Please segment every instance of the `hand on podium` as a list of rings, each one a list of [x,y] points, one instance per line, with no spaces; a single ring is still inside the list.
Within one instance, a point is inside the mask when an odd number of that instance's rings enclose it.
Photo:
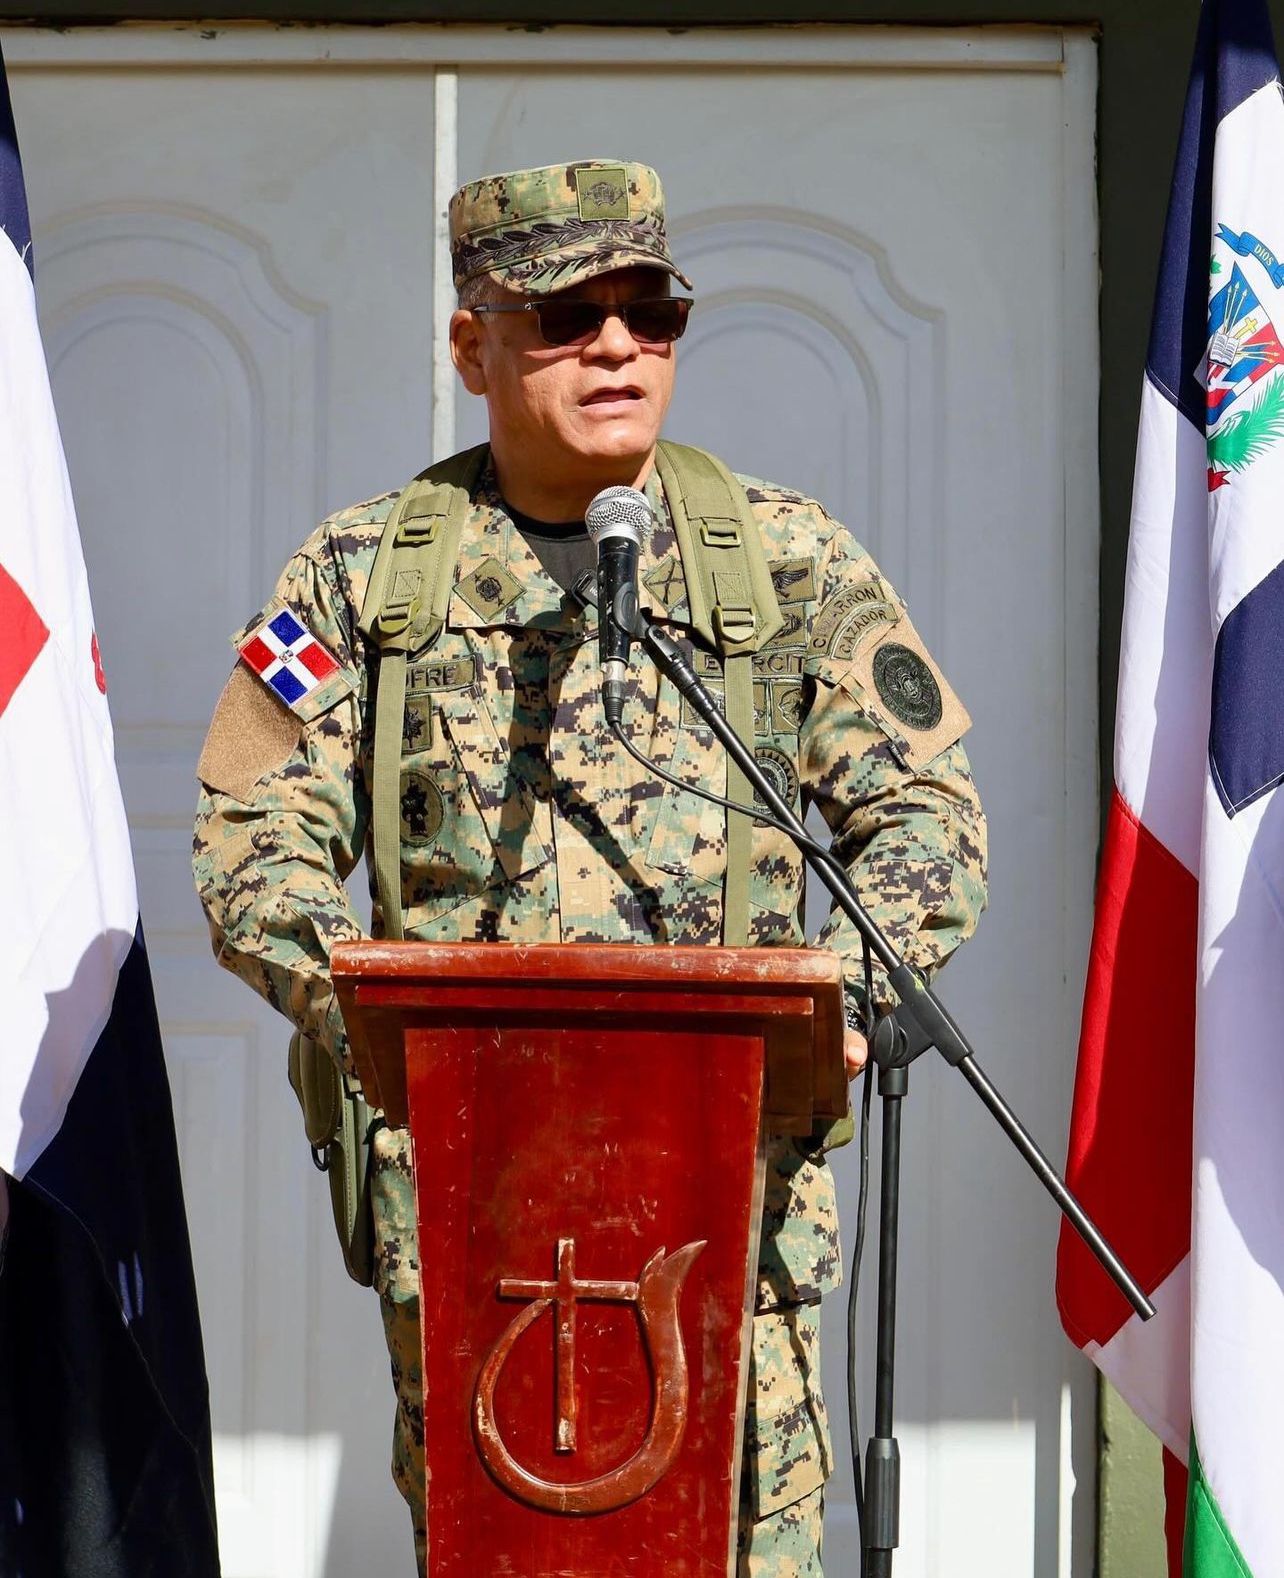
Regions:
[[[862,1071],[866,1063],[868,1055],[868,1046],[865,1036],[858,1031],[847,1029],[844,1036],[844,1061],[849,1081]]]

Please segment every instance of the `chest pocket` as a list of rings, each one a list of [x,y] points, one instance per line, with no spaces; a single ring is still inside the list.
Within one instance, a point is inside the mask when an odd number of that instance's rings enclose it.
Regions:
[[[497,730],[480,686],[473,684],[463,688],[407,697],[401,768],[401,824],[403,899],[409,930],[504,882],[512,882],[549,861],[549,850],[536,829],[535,803],[529,789],[515,773],[509,747]]]
[[[719,807],[673,785],[666,785],[647,850],[647,863],[655,869],[682,876],[704,885],[722,885],[726,864],[725,812]],[[726,794],[726,756],[707,727],[687,725],[680,729],[668,770],[686,783],[694,784],[720,795]]]

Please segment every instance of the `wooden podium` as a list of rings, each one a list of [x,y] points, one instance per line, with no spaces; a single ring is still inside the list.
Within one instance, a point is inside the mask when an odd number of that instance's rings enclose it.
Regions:
[[[367,1099],[412,1131],[420,1247],[429,1578],[612,1578],[724,1578],[733,1572],[744,1407],[767,1135],[801,1133],[846,1111],[840,966],[832,955],[812,951],[615,945],[538,946],[367,942],[336,946],[332,972]]]

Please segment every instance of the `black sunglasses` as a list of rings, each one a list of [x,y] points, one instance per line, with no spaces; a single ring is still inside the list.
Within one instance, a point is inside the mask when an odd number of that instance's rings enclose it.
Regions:
[[[689,298],[670,297],[636,300],[619,304],[607,304],[579,298],[546,297],[522,304],[483,304],[472,309],[476,313],[531,312],[536,313],[542,338],[548,345],[563,346],[590,342],[597,337],[608,317],[618,316],[638,343],[670,343],[680,338],[685,329],[692,302]]]

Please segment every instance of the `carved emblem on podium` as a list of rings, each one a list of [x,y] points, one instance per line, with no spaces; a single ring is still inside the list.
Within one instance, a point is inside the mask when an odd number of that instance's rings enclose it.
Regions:
[[[480,1455],[497,1484],[517,1498],[544,1511],[589,1514],[625,1507],[648,1493],[672,1466],[683,1441],[688,1413],[688,1369],[679,1320],[679,1302],[685,1278],[707,1241],[691,1242],[666,1258],[662,1247],[647,1260],[636,1282],[579,1279],[576,1275],[574,1239],[558,1239],[556,1281],[501,1278],[496,1289],[499,1297],[532,1301],[503,1331],[481,1365],[474,1397],[474,1427]],[[554,1446],[557,1452],[574,1453],[577,1446],[577,1398],[575,1372],[576,1309],[582,1301],[637,1303],[652,1380],[652,1403],[649,1430],[637,1450],[623,1463],[590,1479],[573,1482],[549,1481],[538,1476],[514,1459],[498,1430],[494,1402],[499,1376],[517,1341],[547,1310],[553,1310],[557,1407]]]

